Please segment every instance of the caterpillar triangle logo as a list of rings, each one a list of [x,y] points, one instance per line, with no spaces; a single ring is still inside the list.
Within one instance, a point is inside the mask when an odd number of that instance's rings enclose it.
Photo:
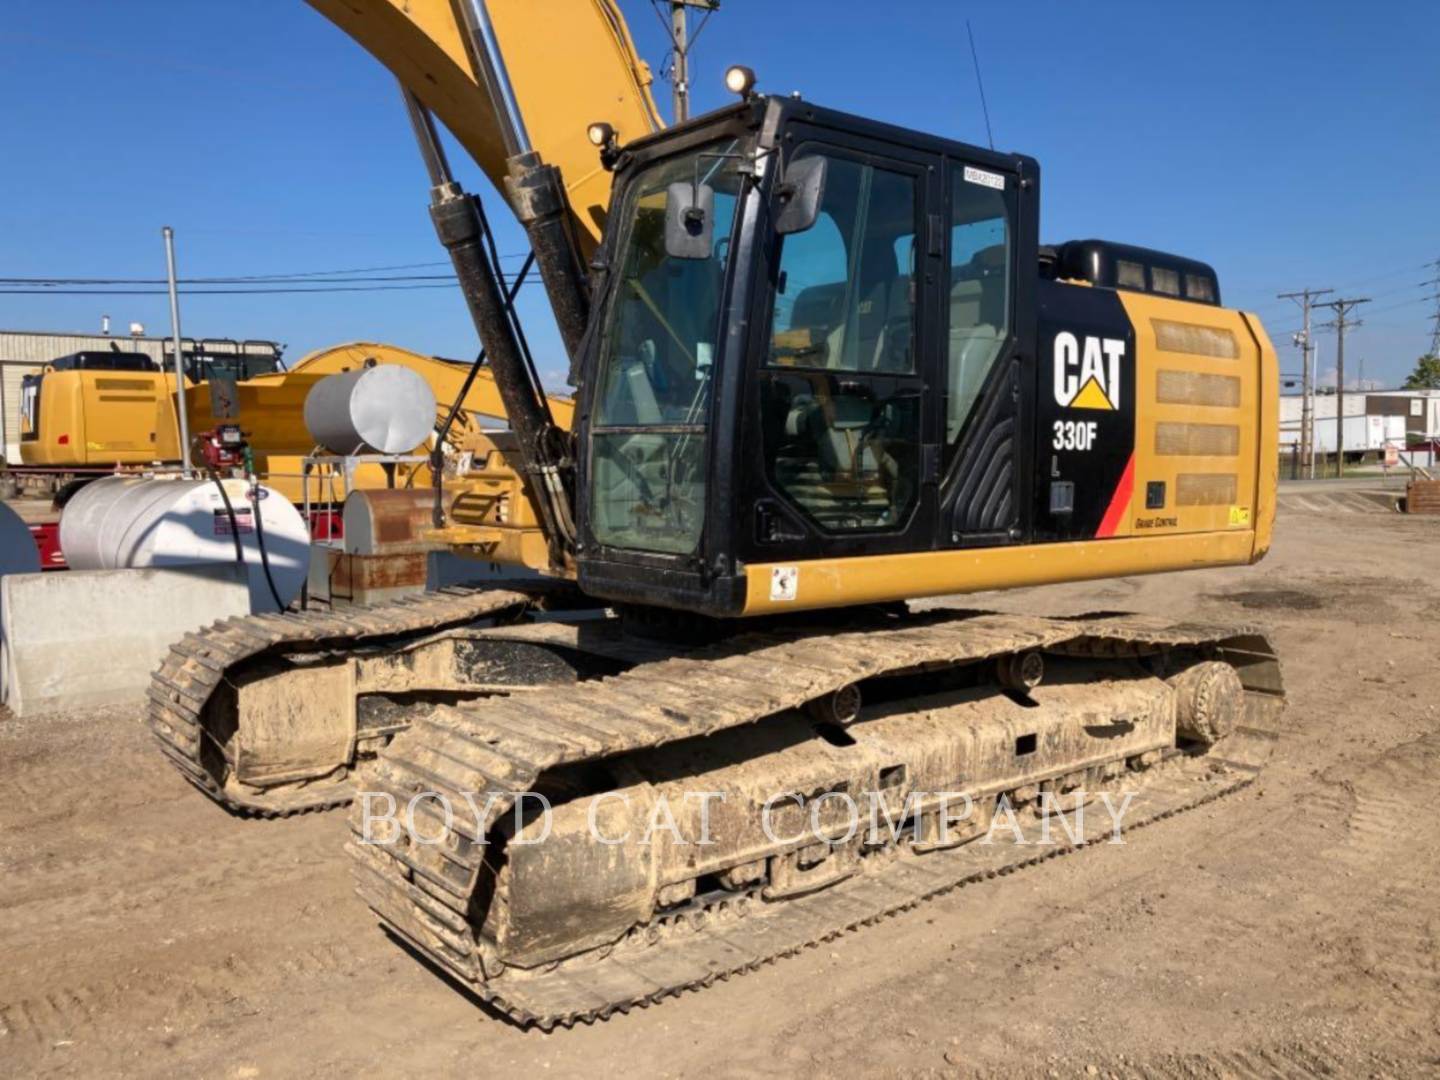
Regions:
[[[1083,387],[1071,402],[1071,407],[1078,408],[1112,410],[1114,407],[1106,396],[1098,381],[1093,376],[1085,383]]]
[[[1125,350],[1125,343],[1122,339],[1098,338],[1086,335],[1082,344],[1075,334],[1063,330],[1055,336],[1053,363],[1053,390],[1056,402],[1063,407],[1117,411],[1121,404],[1121,363]]]

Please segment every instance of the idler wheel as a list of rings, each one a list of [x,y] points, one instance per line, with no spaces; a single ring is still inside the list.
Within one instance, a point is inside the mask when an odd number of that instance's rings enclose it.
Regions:
[[[806,703],[806,710],[817,723],[847,726],[859,719],[862,701],[860,689],[856,684],[847,684],[832,692],[827,693]]]
[[[1245,691],[1235,668],[1228,663],[1211,661],[1197,664],[1169,681],[1177,693],[1177,730],[1180,736],[1207,746],[1213,745],[1229,734],[1245,714]]]
[[[997,661],[997,677],[1003,688],[1025,694],[1043,681],[1045,671],[1044,659],[1040,652],[1032,650],[1027,652],[1002,655]]]

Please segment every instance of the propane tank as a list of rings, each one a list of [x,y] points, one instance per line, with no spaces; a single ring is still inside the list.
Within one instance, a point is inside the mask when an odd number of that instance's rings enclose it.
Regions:
[[[437,399],[424,377],[406,366],[381,364],[328,376],[313,384],[304,402],[304,423],[315,441],[333,454],[406,454],[421,446],[435,427]]]
[[[248,575],[252,612],[273,612],[278,609],[264,568],[267,560],[280,608],[288,606],[299,594],[308,574],[310,537],[302,516],[289,501],[269,487],[259,486],[253,496],[250,483],[238,479],[220,480],[234,514],[233,522],[216,481],[173,478],[108,477],[86,485],[67,504],[60,521],[60,542],[68,565],[77,570],[164,567],[235,562],[236,530]],[[261,529],[266,559],[261,556]]]

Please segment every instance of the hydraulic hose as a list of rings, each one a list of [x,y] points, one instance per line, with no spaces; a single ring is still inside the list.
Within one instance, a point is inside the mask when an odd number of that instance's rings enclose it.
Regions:
[[[251,497],[258,549],[261,557],[262,568],[269,592],[278,612],[283,613],[287,606],[282,602],[271,571],[264,539],[263,517],[259,504],[259,486],[256,482],[251,489]],[[208,477],[216,486],[227,514],[236,555],[236,562],[243,567],[246,563],[237,515],[223,482],[202,452],[200,458]],[[246,456],[248,467],[249,455],[247,446]]]
[[[243,566],[245,562],[244,553],[238,525],[238,520],[228,494],[220,478],[202,452],[200,459],[207,475],[214,484],[219,492],[229,520],[232,539],[234,544],[236,556],[236,562]],[[192,441],[192,450],[195,444],[202,440],[198,437]]]
[[[251,489],[258,549],[260,554],[264,576],[270,593],[279,613],[286,611],[286,605],[282,602],[273,578],[265,542],[263,516],[260,505],[261,497],[261,486],[256,481]]]

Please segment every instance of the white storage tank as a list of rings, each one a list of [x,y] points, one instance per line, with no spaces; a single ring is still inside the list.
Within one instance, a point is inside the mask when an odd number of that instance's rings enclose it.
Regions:
[[[271,579],[282,608],[297,598],[308,574],[310,537],[302,516],[286,498],[263,485],[258,488],[259,500],[252,500],[250,483],[240,479],[221,480],[234,513],[234,523],[215,481],[172,478],[109,477],[87,484],[67,502],[60,524],[60,542],[68,565],[76,570],[169,567],[236,561],[236,527],[249,577],[252,612],[277,611],[261,554],[261,531]]]
[[[330,375],[318,381],[307,394],[304,406],[304,424],[317,443],[333,454],[407,454],[425,443],[436,424],[436,399],[430,386],[420,374],[405,366],[383,364]]]

